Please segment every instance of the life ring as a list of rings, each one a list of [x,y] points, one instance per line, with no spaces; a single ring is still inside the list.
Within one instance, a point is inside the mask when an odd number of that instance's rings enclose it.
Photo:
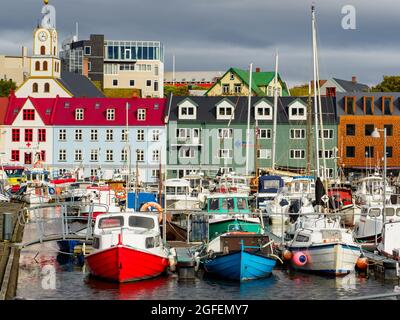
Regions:
[[[48,191],[50,195],[54,195],[55,193],[55,189],[53,187],[49,187],[48,190]]]
[[[115,192],[116,197],[118,200],[122,200],[126,199],[126,190],[124,189],[117,189]]]
[[[148,210],[151,208],[155,208],[159,214],[158,213],[158,217],[159,223],[161,223],[163,219],[163,209],[161,205],[155,202],[148,202],[144,204],[143,204],[140,209],[141,212],[154,211],[152,210]],[[171,220],[171,214],[167,214],[167,221],[170,222]]]

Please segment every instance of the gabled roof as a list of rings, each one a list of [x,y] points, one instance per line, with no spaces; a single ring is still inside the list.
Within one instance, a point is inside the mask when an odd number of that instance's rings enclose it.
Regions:
[[[61,71],[61,78],[57,79],[66,89],[72,93],[74,97],[100,97],[98,98],[104,97],[104,94],[86,77],[82,75],[65,71]]]
[[[351,81],[339,79],[337,78],[332,78],[332,80],[336,82],[340,87],[342,87],[345,92],[367,92],[369,89],[368,85],[363,84],[359,83],[355,83]]]
[[[267,95],[258,87],[263,86],[267,86],[275,77],[275,72],[252,72],[252,85],[251,87],[253,92],[254,92],[259,96],[263,96]],[[224,78],[227,73],[232,72],[236,74],[248,87],[250,82],[249,75],[249,71],[237,68],[231,67],[220,79]],[[289,95],[287,87],[285,82],[283,82],[278,72],[278,81],[280,81],[282,86],[282,95],[287,96]],[[214,86],[205,93],[207,94]]]
[[[9,98],[7,97],[0,97],[0,125],[4,124],[5,117],[7,110],[7,109],[9,102]]]
[[[58,98],[56,105],[55,112],[52,117],[52,124],[56,126],[126,126],[126,102],[130,105],[128,112],[128,122],[129,126],[164,126],[165,99],[161,98],[73,98]],[[137,113],[138,109],[146,109],[146,121],[141,121],[137,120]],[[75,110],[79,108],[84,110],[84,120],[75,120]],[[106,120],[107,109],[114,109],[115,120]],[[65,106],[68,102],[68,107]]]
[[[214,82],[219,78],[225,73],[222,71],[184,71],[180,72],[180,71],[173,73],[175,72],[166,71],[168,72],[164,72],[164,81],[169,83],[174,81],[173,78],[174,74],[175,76],[175,82],[193,82],[191,81],[198,82]]]
[[[169,96],[168,105],[171,98],[171,109],[169,117],[169,121],[177,121],[180,123],[204,123],[208,124],[212,123],[224,126],[228,125],[228,120],[218,120],[216,117],[217,106],[221,101],[228,100],[235,108],[234,116],[231,122],[234,125],[243,125],[247,124],[248,106],[248,97],[242,96],[195,96],[189,97],[199,105],[195,120],[185,120],[179,119],[178,104],[187,97],[181,96]],[[308,97],[278,97],[278,106],[277,123],[287,123],[306,124],[306,120],[289,120],[289,107],[294,101],[299,100],[306,106]],[[324,124],[337,124],[336,107],[336,97],[321,97],[322,107],[323,112],[322,116]],[[260,101],[264,100],[273,105],[274,97],[252,97],[251,102],[251,111],[250,116],[252,125],[255,123],[255,110],[254,106]],[[272,125],[272,120],[258,120],[259,123],[268,123]],[[314,121],[314,115],[311,120]],[[314,108],[311,109],[313,114]]]
[[[198,107],[198,104],[189,97],[187,97],[187,98],[181,101],[178,105],[178,106],[182,104],[187,101],[197,107]]]
[[[11,97],[10,102],[8,106],[4,121],[4,124],[8,125],[12,125],[15,120],[22,109],[28,100],[30,100],[33,106],[39,115],[45,125],[51,125],[51,118],[53,111],[54,105],[57,98],[30,98],[32,97],[25,98],[21,98]]]

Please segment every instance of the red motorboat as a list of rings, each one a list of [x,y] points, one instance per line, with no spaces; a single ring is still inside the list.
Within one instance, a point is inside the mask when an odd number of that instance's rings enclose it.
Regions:
[[[92,275],[108,280],[120,282],[126,282],[147,279],[155,277],[167,271],[169,264],[169,251],[164,245],[161,238],[158,219],[158,215],[149,213],[135,213],[113,214],[102,214],[97,217],[94,231],[93,252],[85,257],[88,266]]]

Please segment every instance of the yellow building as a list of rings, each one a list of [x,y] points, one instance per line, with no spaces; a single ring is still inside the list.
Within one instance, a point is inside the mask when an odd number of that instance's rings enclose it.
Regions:
[[[230,95],[241,96],[247,96],[249,93],[249,71],[243,70],[236,68],[230,68],[206,93],[207,96],[226,96]],[[274,96],[274,84],[275,72],[261,72],[258,67],[255,72],[252,73],[252,95],[257,96]],[[290,96],[286,83],[283,81],[278,73],[278,96]]]
[[[28,56],[28,52],[26,47],[22,47],[22,56],[14,56],[0,55],[0,79],[5,80],[11,80],[16,83],[17,87],[21,85],[30,75],[30,64],[31,60]]]

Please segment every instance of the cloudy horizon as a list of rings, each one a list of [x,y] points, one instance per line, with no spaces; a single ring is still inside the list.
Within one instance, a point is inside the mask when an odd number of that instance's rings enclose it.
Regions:
[[[400,75],[400,44],[395,34],[399,22],[400,3],[392,0],[382,0],[377,3],[368,3],[364,0],[331,1],[291,0],[271,1],[249,0],[204,0],[192,3],[186,0],[153,1],[135,0],[116,0],[112,1],[98,0],[49,0],[57,9],[57,28],[61,41],[75,32],[75,22],[79,22],[79,39],[86,39],[92,34],[103,34],[109,40],[148,40],[161,41],[165,49],[165,71],[172,70],[172,56],[176,55],[176,71],[224,71],[233,66],[246,69],[250,63],[266,71],[273,71],[275,51],[279,51],[279,72],[290,87],[307,82],[312,78],[311,37],[311,2],[316,4],[320,74],[321,79],[333,77],[350,80],[353,75],[357,76],[359,82],[374,86],[381,81],[384,75]],[[0,54],[17,55],[21,54],[21,46],[27,46],[31,53],[32,43],[32,31],[41,19],[41,9],[43,2],[39,0],[21,0],[4,3],[0,16]],[[356,30],[346,30],[342,28],[342,8],[346,5],[353,5],[356,10]]]

